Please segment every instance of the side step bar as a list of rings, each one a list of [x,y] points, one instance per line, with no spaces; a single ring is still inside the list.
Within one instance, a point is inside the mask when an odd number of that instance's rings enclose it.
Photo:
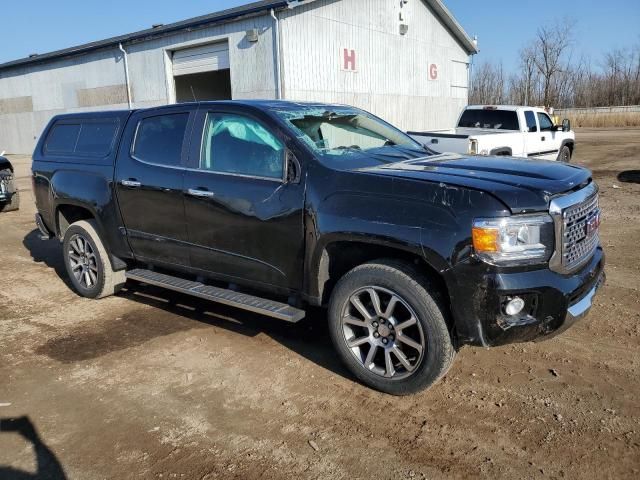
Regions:
[[[186,280],[180,278],[143,269],[135,269],[127,272],[125,276],[129,279],[164,288],[174,291],[261,314],[294,323],[300,321],[305,315],[305,311],[286,304],[234,291],[206,285],[198,282]]]

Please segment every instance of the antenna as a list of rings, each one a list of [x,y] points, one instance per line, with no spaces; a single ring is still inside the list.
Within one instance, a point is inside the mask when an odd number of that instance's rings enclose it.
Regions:
[[[197,99],[192,85],[190,83],[190,89],[195,103],[196,102],[198,101]]]

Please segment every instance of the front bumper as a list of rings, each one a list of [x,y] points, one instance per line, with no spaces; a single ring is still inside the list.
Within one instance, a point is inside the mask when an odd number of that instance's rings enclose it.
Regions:
[[[598,247],[589,262],[577,272],[570,275],[564,275],[545,269],[522,271],[497,271],[479,262],[467,263],[454,268],[453,277],[459,280],[449,285],[453,314],[460,343],[486,346],[493,346],[517,342],[546,340],[562,332],[588,314],[597,290],[605,281],[604,267],[605,261],[603,249]],[[506,299],[515,296],[525,299],[526,305],[522,313],[516,316],[506,316],[502,307]]]

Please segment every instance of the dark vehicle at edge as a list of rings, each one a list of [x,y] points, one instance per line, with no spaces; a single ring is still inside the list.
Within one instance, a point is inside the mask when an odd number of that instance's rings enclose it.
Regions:
[[[589,171],[575,165],[500,157],[467,157],[451,154],[435,155],[402,132],[369,113],[349,106],[277,101],[230,101],[172,105],[145,110],[74,114],[53,117],[40,139],[33,156],[33,183],[38,213],[35,218],[43,238],[58,238],[63,244],[64,265],[78,294],[95,299],[115,293],[128,278],[293,322],[303,319],[306,306],[326,306],[332,341],[342,361],[359,380],[374,388],[393,394],[408,394],[430,386],[448,371],[457,349],[464,344],[487,346],[545,339],[561,332],[589,311],[596,290],[604,280],[604,254],[597,235],[600,218],[598,188]]]
[[[15,184],[14,175],[14,167],[6,157],[0,155],[0,212],[14,211],[19,209],[19,192]]]

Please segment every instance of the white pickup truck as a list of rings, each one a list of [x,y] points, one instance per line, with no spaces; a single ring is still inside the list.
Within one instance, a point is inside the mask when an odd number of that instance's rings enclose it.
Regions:
[[[561,125],[555,125],[544,109],[524,106],[489,106],[478,105],[466,107],[461,114],[455,129],[420,132],[407,132],[414,138],[438,153],[451,152],[478,155],[499,155],[563,161],[569,162],[574,151],[575,135],[571,130],[569,120],[565,119]]]

